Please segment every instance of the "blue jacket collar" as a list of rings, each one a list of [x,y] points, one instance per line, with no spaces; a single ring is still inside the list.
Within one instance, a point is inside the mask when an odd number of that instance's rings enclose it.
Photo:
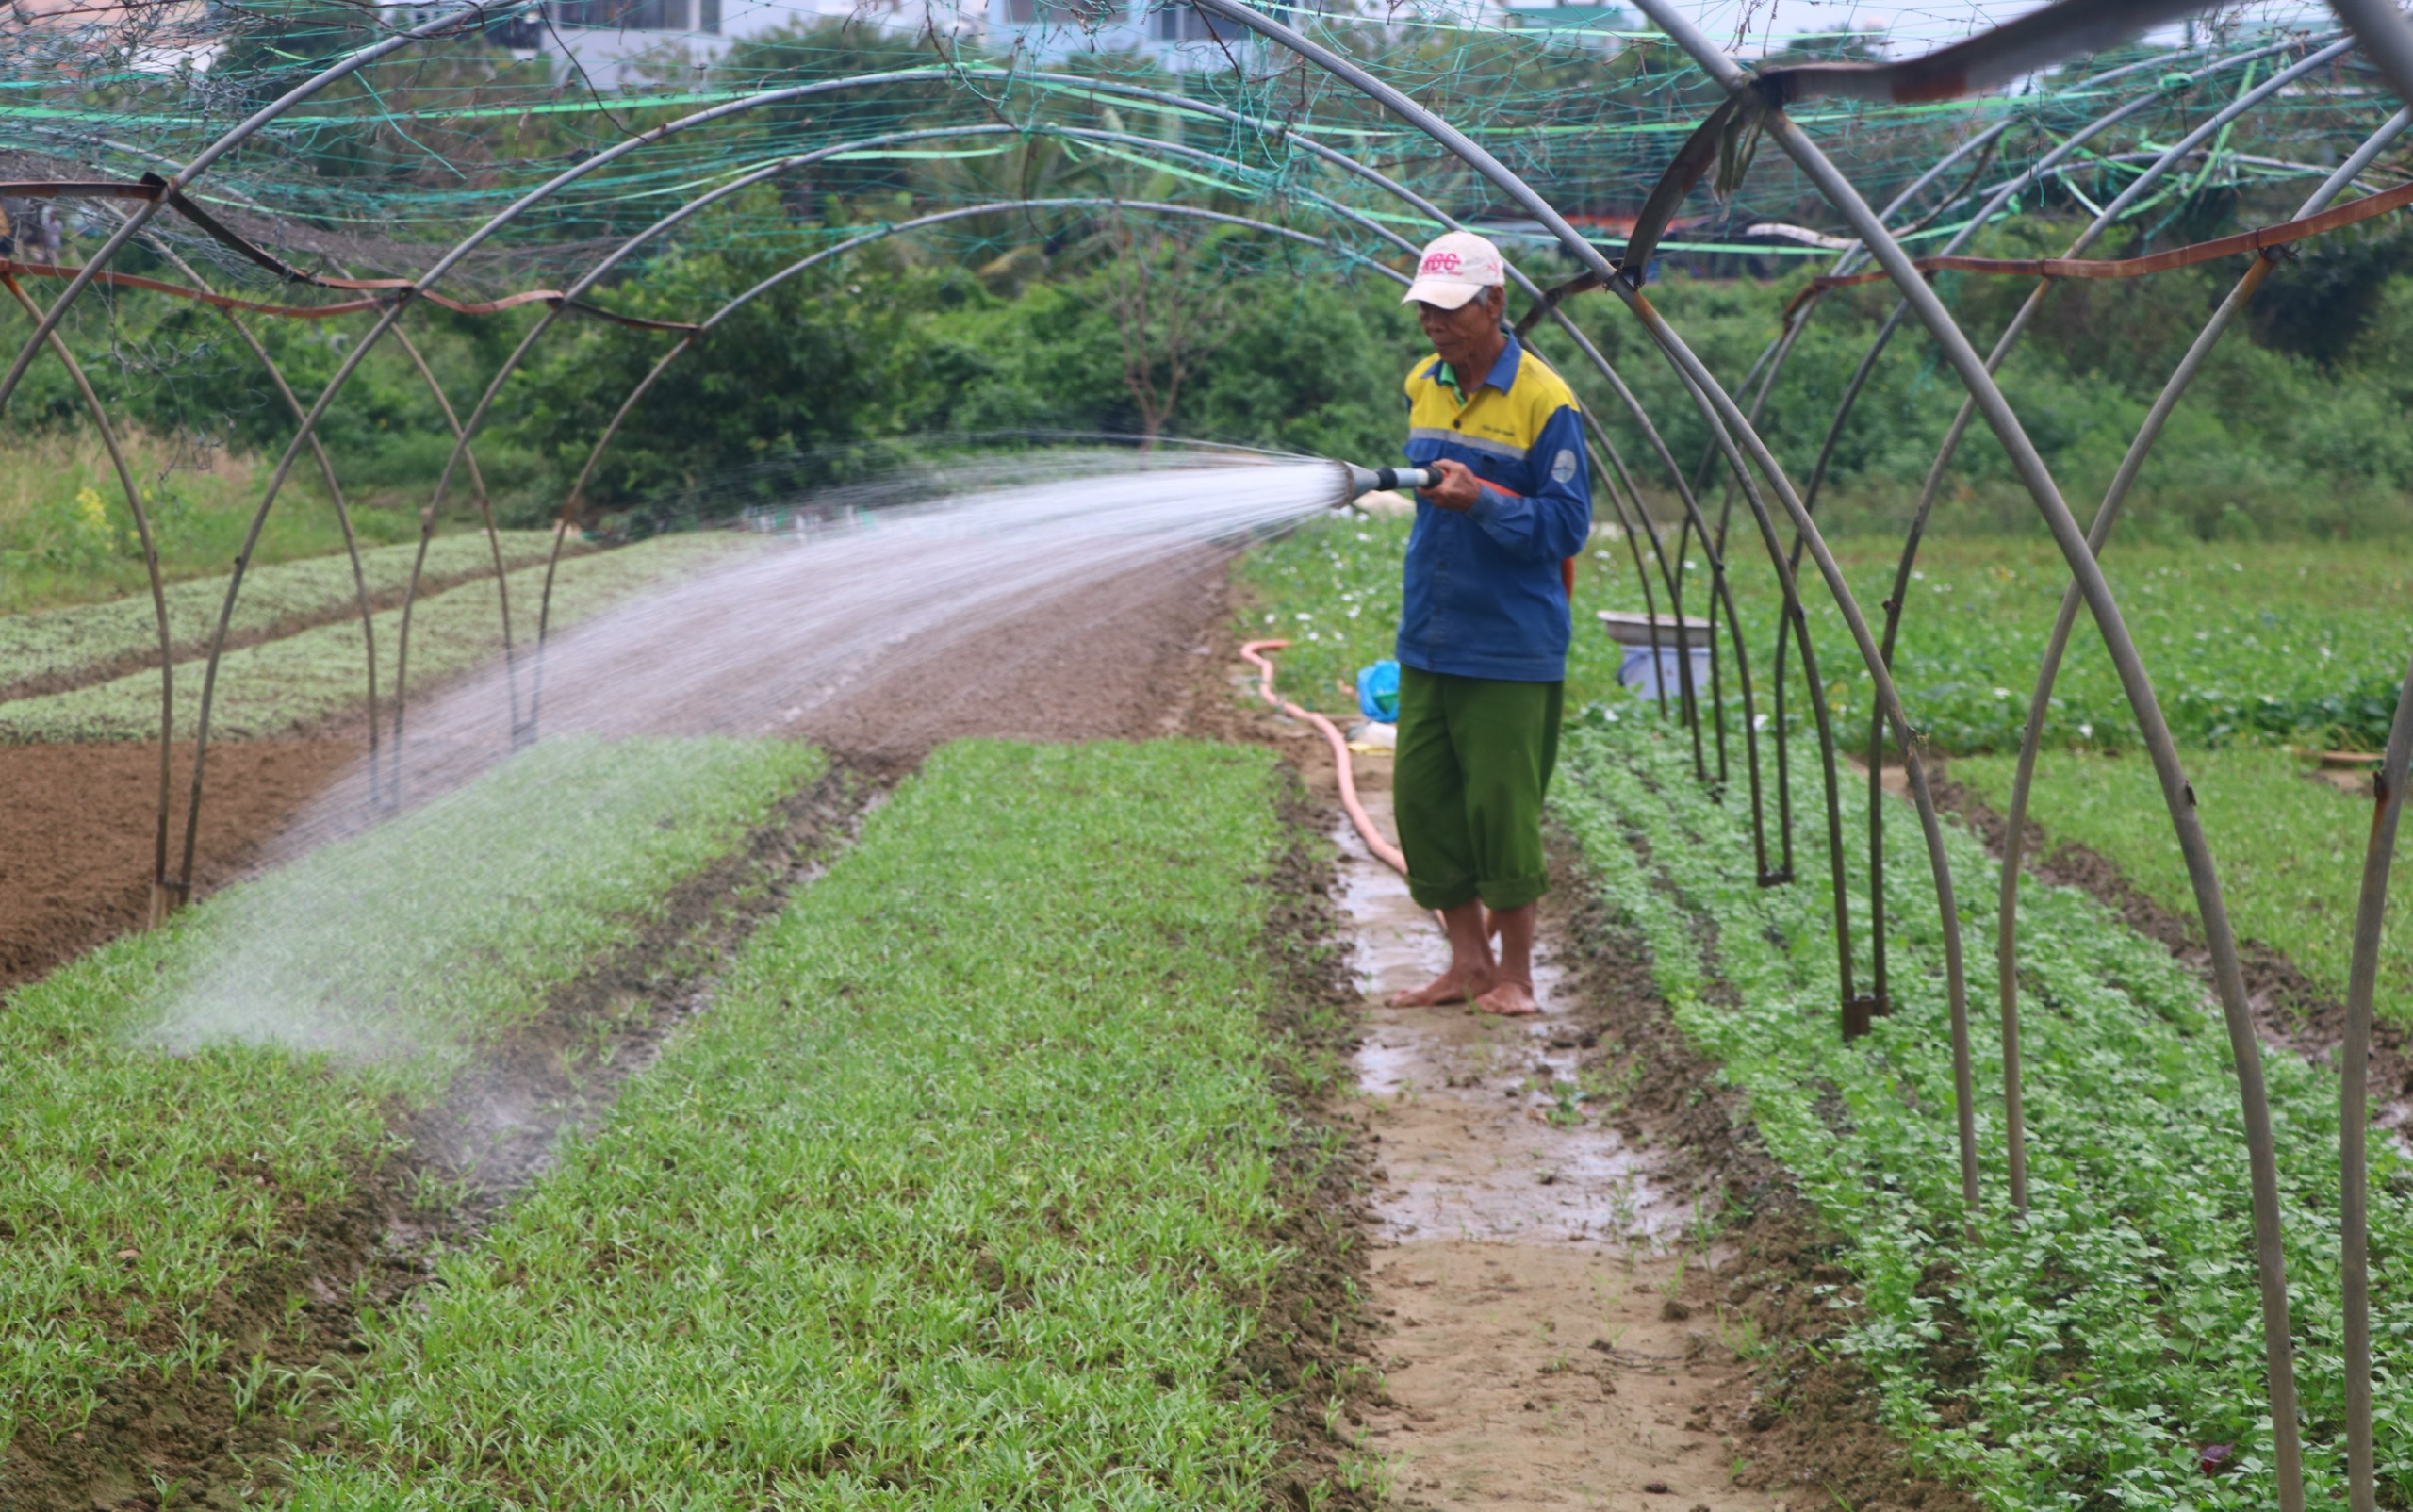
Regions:
[[[1496,388],[1504,395],[1511,391],[1520,368],[1522,350],[1518,338],[1512,333],[1508,333],[1502,352],[1484,380],[1476,387],[1486,386]],[[1437,380],[1444,364],[1436,354],[1422,375]],[[1463,375],[1459,375],[1463,389]]]

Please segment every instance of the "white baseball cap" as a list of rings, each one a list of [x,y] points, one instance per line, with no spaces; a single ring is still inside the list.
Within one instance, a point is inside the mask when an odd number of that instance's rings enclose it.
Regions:
[[[1415,278],[1403,297],[1402,304],[1423,303],[1444,309],[1456,309],[1479,296],[1485,289],[1504,286],[1504,261],[1497,247],[1484,237],[1466,232],[1450,232],[1436,238],[1423,249]]]

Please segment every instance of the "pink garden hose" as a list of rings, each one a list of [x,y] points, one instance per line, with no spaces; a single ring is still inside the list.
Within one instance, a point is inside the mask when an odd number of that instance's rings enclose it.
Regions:
[[[1259,691],[1267,702],[1289,716],[1311,725],[1322,733],[1333,750],[1342,806],[1371,855],[1403,876],[1407,873],[1405,859],[1399,847],[1382,835],[1357,797],[1349,746],[1340,731],[1327,717],[1282,699],[1273,689],[1274,666],[1261,653],[1288,649],[1291,643],[1282,638],[1246,642],[1240,649],[1241,656],[1259,670]]]

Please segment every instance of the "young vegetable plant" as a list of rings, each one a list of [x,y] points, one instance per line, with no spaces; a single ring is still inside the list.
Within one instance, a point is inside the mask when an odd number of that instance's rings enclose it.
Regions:
[[[1264,878],[1281,839],[1267,761],[1234,748],[1157,742],[1068,748],[973,743],[943,748],[869,820],[860,840],[750,943],[714,1004],[626,1087],[608,1126],[568,1153],[477,1252],[449,1257],[425,1307],[381,1339],[344,1414],[353,1449],[301,1466],[295,1508],[604,1505],[1262,1506],[1277,1444],[1270,1392],[1248,1364],[1258,1331],[1323,1332],[1306,1299],[1274,1307],[1276,1159],[1314,1158],[1314,1130],[1294,1124],[1273,1088],[1267,1019],[1277,998]]]
[[[541,743],[475,783],[359,837],[338,843],[176,914],[164,929],[123,939],[11,994],[0,1017],[0,1126],[10,1130],[10,1159],[0,1163],[0,1228],[11,1241],[0,1276],[0,1445],[23,1432],[74,1428],[106,1384],[138,1371],[198,1380],[229,1357],[234,1342],[206,1321],[214,1303],[270,1276],[307,1229],[399,1152],[394,1119],[437,1100],[479,1050],[540,1011],[548,992],[622,942],[670,890],[730,849],[826,764],[813,748],[781,742],[576,740]]]

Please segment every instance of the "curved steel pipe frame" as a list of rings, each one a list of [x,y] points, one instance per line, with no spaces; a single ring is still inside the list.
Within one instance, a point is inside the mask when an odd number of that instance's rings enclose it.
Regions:
[[[4,412],[35,353],[93,280],[170,201],[237,147],[294,107],[368,65],[417,42],[451,33],[474,30],[524,7],[529,0],[465,0],[461,6],[351,53],[261,107],[213,141],[182,169],[168,176],[160,192],[139,205],[69,283],[0,381],[0,414]]]
[[[181,866],[172,881],[166,869],[164,841],[171,824],[172,742],[162,736],[163,782],[158,797],[158,826],[163,844],[147,925],[155,928],[171,907],[190,899],[194,881],[197,826],[203,797],[202,770],[206,734],[197,738]],[[375,769],[377,690],[374,658],[373,615],[356,539],[346,501],[326,452],[314,435],[311,445],[337,516],[354,581],[367,653],[367,689],[372,781]],[[241,553],[213,638],[205,672],[200,726],[205,731],[209,695],[224,648],[238,587],[261,521],[255,518]],[[222,309],[226,320],[264,369],[298,422],[304,412],[279,366],[236,311]],[[196,288],[210,293],[208,283],[164,238],[146,235],[145,242]],[[163,654],[163,702],[172,705],[172,663]],[[164,645],[169,643],[163,599],[158,603]],[[146,522],[146,557],[156,555],[147,543]],[[103,433],[114,452],[114,439]]]
[[[370,778],[375,780],[378,747],[378,696],[372,603],[348,504],[329,456],[319,437],[313,433],[309,443],[337,518],[353,577],[364,641]],[[206,667],[201,727],[205,730],[208,698],[225,646],[238,590],[256,535],[266,518],[255,518],[238,558],[214,635]],[[194,879],[197,830],[203,797],[201,773],[205,738],[196,740],[193,781],[189,797],[182,863],[173,894],[180,902],[190,900]],[[222,315],[265,370],[298,425],[307,413],[272,355],[235,310],[222,309]],[[146,238],[150,247],[197,288],[211,293],[207,281],[162,238]]]
[[[369,776],[372,788],[376,779],[379,734],[377,674],[372,600],[366,584],[365,570],[348,502],[322,442],[314,433],[308,441],[328,492],[353,574],[363,633]],[[227,321],[264,368],[298,425],[307,413],[281,369],[257,337],[235,309],[220,306]],[[201,293],[215,293],[205,279],[160,234],[146,233],[144,242]],[[234,605],[231,591],[211,649],[209,677],[214,678]],[[155,162],[169,160],[145,149],[103,139],[102,146]],[[189,830],[187,853],[177,895],[189,900],[192,882],[191,835]],[[273,213],[244,195],[229,193],[228,199],[265,213]],[[202,795],[197,782],[191,799],[191,813],[198,814]],[[121,219],[131,212],[117,209]]]
[[[890,134],[819,148],[809,153],[785,156],[683,205],[617,248],[565,294],[564,303],[579,296],[643,243],[719,199],[780,173],[844,152],[873,145],[935,137],[1011,132],[1025,135],[1056,134],[1080,139],[1120,141],[1183,156],[1223,166],[1239,166],[1228,158],[1130,134],[1046,124],[1009,125],[989,124],[937,128]],[[1424,200],[1372,169],[1276,123],[1270,123],[1222,107],[1141,87],[1069,74],[1022,74],[1000,70],[966,70],[971,74],[1006,79],[1061,83],[1125,98],[1141,98],[1227,119],[1300,145],[1318,157],[1351,172],[1421,210],[1439,223],[1453,228],[1459,223]],[[559,312],[558,304],[528,336],[489,384],[488,390],[463,427],[463,436],[473,434],[501,386]],[[539,622],[539,642],[545,634],[553,570],[573,511],[591,472],[591,465],[583,470],[566,503],[564,518],[557,525],[553,560],[550,561]],[[1378,223],[1326,197],[1310,192],[1309,196],[1330,210],[1412,253],[1417,249]],[[1655,444],[1657,433],[1637,402],[1597,351],[1582,343],[1596,366],[1600,367]],[[1752,762],[1754,773],[1755,830],[1759,825],[1756,750]],[[1719,728],[1720,782],[1724,780],[1724,729]],[[1691,668],[1687,660],[1681,665],[1688,700]],[[1540,291],[1519,273],[1518,282],[1537,299]],[[1746,666],[1739,644],[1740,630],[1736,625],[1738,668]],[[1654,529],[1651,541],[1654,553],[1663,553],[1662,545]],[[1713,642],[1713,698],[1718,667]],[[1680,490],[1684,485],[1670,458],[1669,465]],[[830,81],[831,88],[867,81]],[[449,458],[445,475],[448,479],[453,462]],[[1732,619],[1732,610],[1730,594],[1726,603]],[[456,457],[466,440],[456,442]],[[1637,510],[1641,509],[1638,492],[1634,499]],[[1749,702],[1747,682],[1746,703]],[[1573,330],[1562,318],[1561,323]],[[439,496],[444,484],[439,480]]]
[[[2093,613],[2153,759],[2202,916],[2239,1081],[2248,1149],[2281,1512],[2301,1512],[2304,1504],[2301,1429],[2297,1416],[2275,1162],[2259,1056],[2221,886],[2175,743],[2113,595],[2049,471],[1974,347],[1853,187],[1780,107],[1765,112],[1763,126],[1875,252],[1878,262],[1903,291],[1995,433],[2051,530]],[[1663,0],[1636,0],[1643,9],[1732,93],[1750,90],[1749,76]]]
[[[2065,590],[2040,666],[2025,721],[2009,806],[1997,912],[1997,991],[2003,1028],[2007,1129],[2025,1129],[2019,1077],[2016,966],[2016,911],[2025,827],[2048,705],[2081,603],[2074,588]],[[2168,420],[2217,343],[2276,265],[2273,256],[2257,256],[2198,334],[2148,411],[2109,485],[2088,534],[2089,547],[2098,560],[2126,496]],[[2413,122],[2413,110],[2402,110],[2375,133],[2305,201],[2298,216],[2317,213],[2355,180],[2377,155]],[[2015,1206],[2026,1207],[2025,1152],[2013,1142],[2012,1197]]]
[[[2373,780],[2374,811],[2364,863],[2353,935],[2342,1057],[2340,1149],[2341,1177],[2340,1217],[2350,1508],[2355,1512],[2376,1512],[2370,1315],[2367,1143],[2370,1113],[2367,1097],[2368,1063],[2376,975],[2390,875],[2413,749],[2413,666],[2408,666],[2392,719],[2381,766]]]
[[[2066,256],[2081,255],[2191,152],[2218,134],[2222,129],[2304,75],[2344,55],[2354,44],[2348,39],[2318,50],[2253,87],[2201,122],[2123,189],[2071,242]],[[1907,605],[1909,583],[1930,513],[1976,408],[1974,399],[1963,400],[1926,476],[1885,607],[1884,650],[1890,660]],[[2014,1208],[2027,1206],[2024,1100],[2018,1093],[2015,988],[2013,998],[2003,1007],[2008,1184]],[[2039,280],[1984,359],[1989,375],[1998,370],[2054,288],[2055,280]],[[1872,720],[1868,748],[1872,796],[1880,784],[1883,730]],[[1869,820],[1871,866],[1881,866],[1882,808],[1872,802]],[[1882,938],[1883,896],[1872,879],[1871,897],[1877,937]],[[2009,842],[2015,859],[2017,841]]]
[[[271,486],[254,514],[234,563],[205,666],[197,715],[189,795],[178,879],[171,887],[177,900],[189,900],[193,884],[214,693],[234,611],[256,544],[279,491]],[[329,488],[351,558],[363,621],[368,667],[369,771],[372,798],[377,779],[378,732],[373,617],[349,511],[320,436],[278,367],[230,309],[225,313],[263,362],[293,412]],[[498,531],[490,501],[471,453],[470,464],[496,571],[508,683],[516,691],[516,681],[508,681],[512,644],[508,599]],[[406,664],[410,616],[433,530],[433,510],[422,516],[419,543],[406,592],[398,638],[397,691]],[[445,392],[415,344],[397,327],[395,337],[463,445],[467,441]],[[161,248],[200,289],[207,287],[183,259]]]
[[[2340,41],[2302,58],[2239,94],[2158,156],[2078,233],[2065,255],[2077,256],[2192,151],[2273,94],[2348,51],[2354,41]],[[1965,397],[1927,470],[1895,570],[1895,583],[1884,600],[1884,657],[1892,661],[1909,600],[1909,587],[1930,514],[1977,406]],[[2017,1007],[2014,1000],[2003,1009],[2003,1069],[2006,1174],[2011,1206],[2027,1209],[2027,1126],[2024,1101],[2017,1086]],[[1882,976],[1884,938],[1884,806],[1877,800],[1883,788],[1884,726],[1874,718],[1867,732],[1867,784],[1870,788],[1870,806],[1867,810],[1867,854],[1870,858],[1870,933],[1880,953],[1875,967]],[[1997,371],[2054,288],[2054,280],[2040,280],[1986,354],[1986,372]],[[1891,338],[1909,302],[1896,305],[1855,377],[1846,401],[1856,395],[1883,343]],[[1844,413],[1840,409],[1819,454],[1819,479],[1839,436]],[[2138,95],[2096,124],[2125,117],[2154,99]],[[1992,216],[2009,201],[2008,191],[1989,202],[1980,218]],[[2072,151],[2093,132],[2092,127],[2062,143]],[[2255,56],[2239,56],[2223,60],[2225,66],[2244,62]],[[2069,157],[2063,153],[2047,160],[2056,170]],[[1964,246],[1965,237],[1958,237],[1949,246]]]
[[[2340,1163],[2350,1504],[2362,1509],[2375,1506],[2375,1472],[2372,1462],[2367,1245],[2366,1094],[2372,980],[2350,974],[2341,1096]],[[1997,986],[2003,1029],[2007,1133],[2024,1129],[2019,1077],[2015,919],[2025,827],[2049,701],[2080,604],[2076,587],[2064,591],[2029,701],[2007,815],[1997,913]],[[2088,534],[2088,546],[2099,559],[2129,489],[2173,413],[2214,348],[2275,266],[2274,258],[2257,256],[2192,342],[2148,412],[2108,489]],[[2392,781],[2385,760],[2374,791],[2379,799],[2354,938],[2358,967],[2367,948],[2375,960],[2403,783],[2401,764]],[[2361,174],[2381,151],[2413,123],[2413,108],[2401,110],[2360,146],[2303,205],[2298,216],[2317,213]],[[2390,751],[2396,751],[2413,690],[2408,679],[2391,729]],[[2014,1202],[2025,1206],[2024,1164],[2015,1168]]]
[[[466,460],[470,473],[472,492],[487,534],[497,589],[508,696],[517,702],[516,661],[507,577],[491,498],[470,444],[470,435],[455,412],[448,395],[408,334],[398,325],[393,336],[435,399],[455,438],[443,476],[448,480],[456,459]],[[401,714],[400,695],[404,682],[411,622],[427,552],[433,537],[442,489],[440,485],[421,515],[419,543],[405,594],[398,633],[396,686],[398,721]]]
[[[137,528],[152,593],[161,662],[161,698],[157,809],[153,876],[146,910],[146,927],[156,928],[172,906],[167,866],[172,783],[173,660],[172,634],[164,596],[164,583],[156,539],[138,485],[103,404],[81,366],[56,328],[57,303],[45,313],[12,275],[0,274],[0,282],[36,324],[35,340],[47,344],[68,371],[107,451]]]
[[[412,296],[438,280],[470,250],[508,222],[569,183],[630,151],[693,125],[779,101],[912,78],[975,75],[1066,82],[1093,91],[1151,98],[1177,108],[1220,115],[1266,129],[1265,124],[1230,110],[1177,95],[1072,75],[1015,74],[1011,70],[909,69],[768,91],[681,118],[613,146],[564,172],[514,203],[438,259],[419,280],[401,293],[380,321],[353,351],[307,414],[271,481],[261,508],[270,507],[288,472],[298,445],[315,441],[315,427],[331,401],[371,347],[395,326]],[[189,184],[221,156],[280,114],[333,82],[414,41],[479,24],[489,12],[489,7],[472,5],[350,55],[245,121],[169,179],[170,194]],[[70,286],[61,304],[75,297],[166,200],[165,194],[140,205]],[[1382,183],[1380,175],[1309,139],[1276,124],[1267,134],[1300,143],[1312,153]],[[401,723],[402,699],[399,675],[396,700],[398,731]],[[456,426],[456,455],[461,450],[459,442],[474,426]],[[1650,430],[1649,417],[1633,404],[1636,419]],[[56,307],[46,319],[55,324],[59,313]],[[5,403],[8,387],[0,386],[0,403]],[[1660,549],[1655,530],[1652,548]]]
[[[2302,1469],[2267,1102],[2224,903],[2175,747],[2092,546],[1978,353],[1877,215],[1778,105],[1762,112],[1763,127],[1849,222],[1945,354],[2035,500],[2110,653],[2152,758],[2204,921],[2237,1073],[2252,1170],[2257,1246],[2283,1512],[2302,1508]],[[1795,577],[1752,472],[1765,479],[1837,602],[1876,687],[1878,708],[1902,748],[1935,878],[1951,1000],[1965,1201],[1978,1201],[1965,1005],[1951,879],[1919,749],[1880,646],[1799,495],[1744,412],[1644,297],[1543,199],[1479,145],[1344,57],[1235,0],[1191,0],[1196,8],[1256,32],[1352,86],[1423,133],[1535,217],[1570,255],[1627,303],[1683,382],[1745,492],[1793,615],[1800,612]],[[419,290],[432,286],[495,230],[552,192],[626,152],[707,120],[822,90],[807,85],[753,97],[681,119],[607,149],[522,197],[436,261],[356,346],[306,415],[270,483],[264,513],[335,395]],[[244,139],[330,83],[419,39],[482,24],[505,8],[474,3],[356,52],[248,118],[170,180],[180,190]],[[164,195],[138,207],[46,313],[17,289],[37,328],[0,384],[2,406],[45,340],[74,367],[55,331],[75,298],[166,201]],[[2379,0],[2333,0],[2399,90],[2413,98],[2413,29]],[[1749,94],[1752,80],[1662,0],[1638,0],[1646,13],[1732,94]],[[2381,814],[2391,830],[2413,732],[2413,678],[2400,698],[2382,777]],[[2358,917],[2357,963],[2362,967],[2365,915],[2373,944],[2386,887],[2385,848],[2367,864],[2364,907]],[[698,339],[691,333],[630,394],[581,474],[665,366]],[[769,287],[870,237],[831,247],[740,296],[707,326]],[[1330,244],[1285,227],[1268,227],[1306,244]],[[1009,207],[991,205],[951,211],[946,219]],[[1210,217],[1186,205],[1144,207]],[[122,482],[140,499],[121,456]],[[1688,496],[1686,532],[1699,518]],[[842,81],[850,88],[895,75]],[[2368,992],[2361,1035],[2368,1045]]]
[[[2065,171],[2083,144],[2162,99],[2164,91],[2157,90],[2126,100],[2062,140],[2033,166],[1995,186],[1978,210],[1945,243],[1946,253],[1959,251],[2011,204],[2021,189]],[[1882,879],[1882,757],[1883,719],[1873,715],[1868,761],[1871,926],[1871,1011],[1887,1011],[1889,993]],[[1898,301],[1880,328],[1847,383],[1815,459],[1803,495],[1805,507],[1813,512],[1845,425],[1910,306]],[[1891,666],[1912,564],[1941,481],[1941,458],[1928,477],[1909,532],[1894,588],[1882,604],[1886,616],[1880,650]],[[1786,635],[1781,626],[1775,645],[1771,678],[1778,760],[1782,765],[1790,735],[1783,714]],[[1839,828],[1834,747],[1822,733],[1821,761],[1830,773],[1827,792],[1830,830]],[[2208,73],[2237,66],[2285,49],[2282,43],[2220,58]],[[1786,352],[1819,300],[1813,297],[1778,338]],[[2014,1153],[2013,1188],[2024,1194],[2024,1152]],[[1838,257],[1836,271],[1866,249],[1860,245]],[[1789,854],[1790,805],[1780,806]],[[1790,561],[1797,571],[1802,546],[1797,535]],[[1808,655],[1807,626],[1803,623],[1794,632]],[[2100,76],[2108,79],[2135,71],[2133,65]],[[1817,679],[1805,667],[1807,680],[1814,690]],[[1775,376],[1773,371],[1761,392],[1764,398]]]
[[[401,291],[366,336],[352,347],[301,423],[271,475],[259,508],[263,518],[284,485],[301,448],[309,441],[328,407],[369,353],[396,326],[417,294],[437,283],[487,238],[553,193],[623,156],[695,125],[779,102],[904,78],[929,77],[931,70],[911,70],[770,90],[681,117],[597,152],[519,197],[438,257],[421,276]],[[484,7],[474,0],[468,10],[429,23],[354,55],[282,99],[271,110],[287,107],[375,57],[459,23],[462,14],[484,14]],[[70,285],[60,303],[79,291],[168,198],[167,191],[140,205]],[[172,191],[191,180],[234,143],[274,117],[257,114],[227,135],[170,183]],[[398,660],[396,701],[397,746],[402,717],[402,671]],[[55,304],[48,320],[55,322],[61,307]]]

